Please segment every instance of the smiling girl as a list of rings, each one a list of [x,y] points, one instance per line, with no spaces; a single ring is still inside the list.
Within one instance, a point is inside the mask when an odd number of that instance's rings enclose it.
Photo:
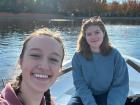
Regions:
[[[54,101],[51,99],[50,92],[49,88],[55,81],[59,75],[62,66],[62,62],[64,57],[64,50],[63,46],[62,41],[59,36],[47,29],[39,29],[32,33],[31,34],[24,42],[22,50],[19,59],[19,64],[21,71],[21,72],[20,76],[18,76],[16,81],[11,84],[9,82],[1,92],[0,97],[0,105],[55,105]]]
[[[73,57],[72,61],[73,77],[74,84],[76,89],[76,93],[75,94],[71,99],[68,105],[124,105],[127,98],[129,87],[128,71],[127,66],[125,61],[117,49],[114,48],[110,45],[108,35],[103,22],[100,17],[94,17],[84,21],[81,27],[81,31],[78,40],[77,46],[77,50]]]

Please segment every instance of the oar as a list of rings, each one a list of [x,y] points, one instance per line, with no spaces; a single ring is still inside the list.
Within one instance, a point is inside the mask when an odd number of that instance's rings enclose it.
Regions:
[[[72,70],[72,67],[71,60],[66,61],[63,65],[62,70],[60,74],[60,76]]]
[[[72,69],[71,65],[70,67],[62,69],[61,74],[60,72],[60,76],[72,70]]]
[[[132,67],[137,71],[140,73],[140,65],[134,61],[130,59],[126,59],[127,64],[128,64]]]
[[[140,73],[140,60],[130,56],[124,55],[123,56],[125,59],[127,64],[131,66],[133,68],[138,72]]]

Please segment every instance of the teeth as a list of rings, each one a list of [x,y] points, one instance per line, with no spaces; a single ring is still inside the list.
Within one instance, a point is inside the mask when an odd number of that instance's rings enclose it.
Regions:
[[[33,74],[33,76],[35,76],[37,78],[45,78],[45,79],[49,77],[48,75],[42,74]]]

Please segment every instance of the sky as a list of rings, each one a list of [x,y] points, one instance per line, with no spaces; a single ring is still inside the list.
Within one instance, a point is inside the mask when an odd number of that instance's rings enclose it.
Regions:
[[[123,0],[107,0],[107,2],[118,1],[116,2],[121,2]]]
[[[107,0],[107,2],[111,3],[112,1],[116,1],[120,3],[124,2],[122,1],[128,1],[126,0]],[[139,1],[140,1],[140,0],[136,0]]]

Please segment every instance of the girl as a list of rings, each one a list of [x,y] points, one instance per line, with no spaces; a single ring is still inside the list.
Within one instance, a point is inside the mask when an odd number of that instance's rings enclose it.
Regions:
[[[47,29],[39,29],[32,33],[31,34],[24,42],[22,50],[19,59],[19,64],[21,71],[21,72],[20,76],[18,76],[16,81],[11,84],[9,82],[1,92],[0,97],[0,105],[55,105],[54,101],[51,99],[50,92],[49,88],[55,81],[59,74],[60,70],[62,66],[62,62],[64,57],[64,50],[62,42],[59,36],[52,32]]]
[[[73,57],[72,61],[73,75],[73,79],[76,90],[76,92],[68,104],[69,105],[124,105],[128,94],[129,87],[128,70],[125,61],[117,49],[113,48],[109,43],[108,35],[103,22],[102,21],[100,17],[94,17],[84,21],[82,25],[81,30],[78,41],[77,47],[77,51]]]

